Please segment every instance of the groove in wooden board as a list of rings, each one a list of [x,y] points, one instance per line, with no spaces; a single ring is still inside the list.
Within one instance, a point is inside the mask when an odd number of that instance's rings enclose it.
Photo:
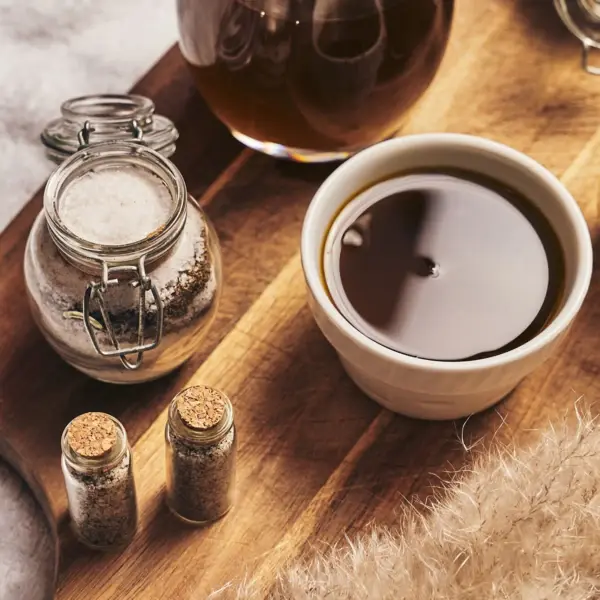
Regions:
[[[593,237],[599,234],[600,222],[600,125],[595,133],[583,147],[580,153],[564,172],[561,178],[562,182],[574,196],[578,202],[590,227]]]
[[[12,446],[7,439],[0,438],[0,462],[5,463],[13,468],[15,474],[24,481],[29,489],[28,494],[31,493],[35,499],[43,514],[52,540],[53,549],[51,554],[48,558],[53,564],[53,574],[52,578],[49,582],[47,592],[50,593],[55,589],[55,582],[58,576],[59,560],[59,541],[57,528],[48,499],[47,493],[41,483],[32,472],[29,466]],[[30,531],[31,524],[29,523],[24,526],[24,530],[30,535],[35,532]]]
[[[82,556],[72,558],[59,589],[59,597],[78,598],[77,590],[106,581],[110,572],[111,577],[99,598],[132,598],[139,593],[145,598],[158,598],[167,593],[185,596],[193,588],[200,596],[225,577],[235,577],[244,567],[244,557],[237,556],[242,545],[252,543],[247,558],[250,563],[280,540],[289,520],[294,521],[326,485],[337,466],[361,451],[354,447],[380,409],[356,390],[345,377],[331,349],[316,329],[306,308],[304,286],[299,259],[297,255],[273,282],[186,384],[204,383],[222,388],[234,401],[240,439],[238,504],[226,519],[207,530],[190,532],[174,525],[171,516],[164,514],[161,494],[164,483],[162,460],[165,410],[136,444],[134,449],[137,465],[143,530],[130,548],[117,558]],[[180,570],[191,566],[180,553],[184,546],[194,561],[203,560],[203,570],[188,573],[186,583],[182,582],[178,572],[171,577],[162,573],[159,584],[154,576],[161,570],[166,551],[177,553]],[[146,552],[144,563],[148,578],[136,572],[135,560],[143,549],[150,549],[158,543],[162,552]],[[343,480],[343,475],[334,476],[330,486]],[[164,536],[171,525],[177,534]],[[337,436],[326,435],[333,427]],[[362,443],[374,439],[367,434]],[[269,514],[268,523],[259,517]]]
[[[394,419],[395,415],[390,410],[380,409],[378,414],[314,497],[298,519],[292,524],[283,537],[260,564],[258,570],[250,575],[257,592],[267,593],[271,587],[281,566],[296,558],[300,549],[315,534],[324,514],[329,514],[335,499],[339,496],[340,492],[348,487],[348,481],[354,473],[355,467],[362,457],[379,439],[381,435]]]
[[[253,151],[246,147],[222,172],[198,199],[198,203],[202,208],[207,208],[218,193],[237,175],[239,171],[248,161],[253,154]]]
[[[453,112],[455,95],[462,90],[464,84],[479,67],[481,53],[487,49],[490,37],[499,31],[505,30],[507,22],[513,13],[510,3],[493,0],[489,2],[455,2],[455,14],[447,50],[439,70],[428,90],[410,112],[410,116],[399,135],[444,131],[458,131],[451,124],[458,116]],[[469,32],[468,35],[456,35],[457,31]],[[444,103],[440,102],[440,97],[444,97]]]

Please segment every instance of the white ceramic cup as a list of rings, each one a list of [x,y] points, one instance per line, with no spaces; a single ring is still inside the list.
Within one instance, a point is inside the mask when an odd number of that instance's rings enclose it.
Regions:
[[[393,411],[412,417],[437,420],[459,418],[481,411],[502,399],[526,376],[551,355],[561,341],[579,310],[587,292],[592,274],[592,243],[586,222],[575,200],[555,176],[531,158],[507,146],[478,137],[456,134],[420,134],[385,141],[355,155],[337,169],[321,186],[312,200],[304,220],[301,244],[302,264],[309,292],[309,304],[318,325],[327,339],[336,350],[347,373],[368,396]],[[513,350],[481,360],[446,362],[416,358],[396,352],[373,341],[350,324],[335,307],[325,286],[322,268],[324,242],[331,224],[340,210],[351,198],[371,184],[412,169],[462,168],[487,176],[506,184],[526,197],[542,211],[558,235],[564,251],[566,272],[565,291],[562,302],[551,323],[531,340]]]

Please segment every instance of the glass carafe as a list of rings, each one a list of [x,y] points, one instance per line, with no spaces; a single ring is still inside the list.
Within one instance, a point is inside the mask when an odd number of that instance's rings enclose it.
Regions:
[[[453,0],[177,0],[181,50],[190,67],[197,87],[212,110],[229,128],[234,136],[250,147],[277,156],[312,162],[342,158],[394,134],[400,128],[407,111],[425,91],[437,71],[446,47],[453,13]]]

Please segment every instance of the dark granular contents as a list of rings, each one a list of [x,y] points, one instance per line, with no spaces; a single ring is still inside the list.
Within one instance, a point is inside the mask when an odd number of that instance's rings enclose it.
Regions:
[[[137,504],[134,483],[130,467],[130,457],[127,453],[121,463],[110,470],[84,474],[70,468],[67,484],[72,525],[77,536],[83,543],[93,547],[106,549],[122,547],[132,540],[137,527]]]
[[[211,262],[209,259],[209,254],[206,248],[200,257],[195,256],[194,263],[192,268],[180,275],[175,282],[168,283],[164,289],[171,294],[171,300],[165,304],[164,310],[166,319],[176,319],[184,317],[187,313],[196,296],[202,292],[206,287],[212,272]],[[187,275],[184,280],[183,275]]]
[[[172,510],[181,517],[196,522],[211,522],[223,516],[232,506],[234,486],[236,451],[236,442],[234,425],[218,443],[203,445],[191,445],[172,435],[171,444],[172,456],[170,460],[169,503]]]
[[[197,296],[203,292],[206,288],[212,273],[212,267],[208,250],[204,249],[203,253],[195,255],[193,265],[188,269],[181,271],[176,280],[169,282],[159,292],[164,306],[164,329],[177,329],[176,321],[185,317]],[[132,307],[116,312],[108,312],[114,330],[117,337],[127,339],[130,335],[132,339],[137,335],[139,314],[137,304],[132,303]],[[151,336],[156,329],[157,317],[156,307],[148,302],[144,322],[144,328]],[[98,309],[90,311],[91,317],[97,321],[103,329],[107,329],[101,311]],[[202,306],[195,316],[200,317],[212,307],[212,302],[207,302],[206,306]],[[81,302],[75,302],[69,310],[82,313],[83,307]]]

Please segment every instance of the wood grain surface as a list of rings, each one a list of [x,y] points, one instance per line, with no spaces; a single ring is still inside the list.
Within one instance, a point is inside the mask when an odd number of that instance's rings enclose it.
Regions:
[[[22,259],[27,232],[42,203],[39,193],[0,238],[0,428],[47,490],[55,517],[64,523],[66,501],[59,466],[59,435],[70,418],[87,410],[106,410],[123,421],[134,445],[142,524],[135,542],[120,555],[96,555],[75,544],[63,526],[63,549],[58,599],[198,599],[232,579],[253,573],[269,588],[275,570],[290,558],[301,557],[375,523],[395,524],[399,510],[411,497],[427,498],[440,475],[471,460],[458,438],[470,442],[515,439],[521,444],[550,420],[559,420],[581,395],[591,403],[600,399],[600,274],[596,266],[589,295],[568,339],[560,351],[497,407],[464,422],[431,423],[408,420],[381,409],[353,386],[311,318],[307,306],[298,252],[301,221],[312,195],[334,166],[310,166],[279,162],[242,148],[211,115],[192,87],[178,50],[173,48],[134,89],[155,99],[158,109],[174,120],[182,134],[174,160],[215,223],[222,243],[226,286],[219,314],[202,350],[178,372],[156,383],[124,388],[93,382],[64,364],[48,347],[36,329],[24,303]],[[596,258],[600,242],[600,79],[586,75],[579,67],[579,45],[560,22],[548,0],[459,0],[449,49],[436,80],[401,132],[450,131],[484,135],[524,151],[553,171],[570,188],[584,212],[594,238]],[[240,438],[237,506],[225,519],[206,529],[190,529],[176,523],[164,508],[164,410],[172,395],[193,381],[222,387],[233,399]]]

